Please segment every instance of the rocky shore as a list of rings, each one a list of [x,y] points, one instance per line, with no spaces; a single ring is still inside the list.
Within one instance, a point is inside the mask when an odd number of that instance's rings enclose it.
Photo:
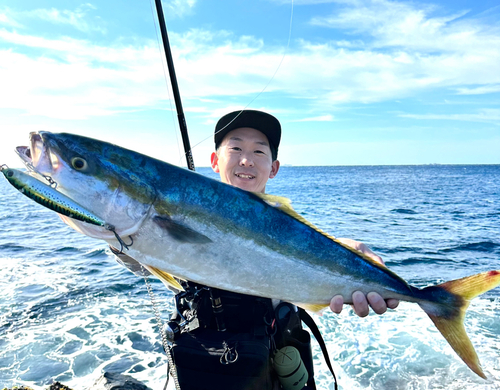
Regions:
[[[106,372],[90,387],[86,389],[72,389],[67,386],[60,383],[61,382],[56,382],[49,386],[46,390],[151,390],[151,389],[139,381],[131,377],[126,375]],[[9,388],[5,388],[2,390],[34,390],[30,388],[22,385],[7,389]]]

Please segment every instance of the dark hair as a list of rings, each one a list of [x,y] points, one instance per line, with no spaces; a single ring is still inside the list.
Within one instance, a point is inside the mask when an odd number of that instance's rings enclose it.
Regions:
[[[269,142],[269,145],[271,153],[272,160],[273,162],[277,160],[277,151],[275,147],[271,144]],[[217,146],[216,144],[216,151],[217,155],[219,153],[220,145],[221,144],[223,139],[222,138]]]
[[[247,127],[255,129],[259,131],[265,135],[268,141],[270,147],[272,159],[273,162],[277,160],[278,149],[281,137],[281,126],[278,120],[273,116],[265,112],[254,110],[238,110],[225,115],[217,122],[214,133],[214,140],[217,151],[222,141],[229,132],[238,128]]]

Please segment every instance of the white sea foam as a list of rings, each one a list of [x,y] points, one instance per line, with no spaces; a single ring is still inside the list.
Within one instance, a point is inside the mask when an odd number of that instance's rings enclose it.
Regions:
[[[373,314],[363,319],[358,318],[348,309],[338,316],[328,313],[319,319],[320,326],[338,374],[340,388],[349,389],[467,389],[492,389],[500,378],[498,355],[500,342],[491,336],[498,333],[498,325],[492,320],[500,314],[500,300],[476,299],[469,309],[466,319],[466,329],[478,353],[488,380],[481,379],[465,366],[434,326],[428,317],[417,305],[403,302],[397,309],[380,316]],[[327,389],[331,388],[331,377],[323,360],[318,345],[314,350],[316,357],[316,368],[319,374],[321,388]]]

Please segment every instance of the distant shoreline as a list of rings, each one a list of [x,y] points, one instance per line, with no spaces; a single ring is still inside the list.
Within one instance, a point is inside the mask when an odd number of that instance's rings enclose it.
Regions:
[[[297,168],[302,168],[325,167],[398,167],[413,166],[417,167],[444,166],[500,166],[500,163],[469,163],[471,164],[463,163],[458,164],[448,163],[430,163],[426,164],[379,164],[371,165],[367,164],[355,165],[357,164],[351,165],[302,165],[282,164],[279,169],[292,167]],[[211,169],[211,166],[200,166],[199,168],[207,169]]]

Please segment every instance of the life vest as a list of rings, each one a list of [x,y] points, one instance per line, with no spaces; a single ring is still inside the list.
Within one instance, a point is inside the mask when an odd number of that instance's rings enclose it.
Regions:
[[[283,301],[274,307],[271,299],[251,296],[215,289],[189,282],[183,285],[185,291],[175,296],[176,308],[167,327],[180,388],[184,390],[222,390],[269,390],[282,389],[280,382],[291,378],[291,389],[315,389],[313,363],[310,334],[302,328],[301,309]],[[285,347],[294,347],[300,355],[297,370],[302,366],[305,375],[298,375],[295,368],[281,378],[273,367],[273,358],[277,351]],[[300,387],[294,387],[295,382]]]

